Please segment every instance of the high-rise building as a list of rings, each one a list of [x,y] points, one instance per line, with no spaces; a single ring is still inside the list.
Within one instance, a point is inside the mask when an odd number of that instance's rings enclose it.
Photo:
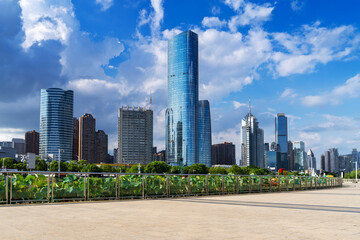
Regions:
[[[88,163],[96,163],[96,132],[95,128],[96,122],[92,115],[90,114],[86,113],[81,117],[79,119],[79,159],[88,161]]]
[[[114,160],[113,162],[116,163],[118,163],[118,148],[114,148],[113,152]]]
[[[78,119],[74,117],[73,120],[73,145],[72,156],[72,160],[80,160],[79,157],[79,121]]]
[[[339,171],[339,154],[337,148],[331,148],[330,150],[329,148],[330,156],[330,172],[338,173]]]
[[[352,163],[354,167],[355,170],[355,163],[357,162],[359,166],[359,153],[355,147],[352,151]]]
[[[109,161],[107,161],[108,153],[108,135],[102,130],[98,130],[96,133],[96,145],[95,143],[96,149],[96,153],[95,162],[98,163],[102,162],[104,163]]]
[[[353,166],[352,162],[353,156],[352,154],[348,154],[344,155],[340,155],[338,156],[339,166],[339,172],[349,173],[350,172],[353,170]]]
[[[278,166],[277,165],[279,161],[278,160],[280,157],[280,152],[276,151],[266,151],[265,154],[265,162],[266,168],[270,169],[272,171],[276,171],[278,170]]]
[[[320,173],[323,173],[325,170],[325,156],[323,153],[320,158]]]
[[[168,107],[166,111],[166,146],[167,162],[172,165],[179,165],[181,159],[183,165],[191,165],[198,162],[198,125],[199,121],[198,117],[198,35],[191,31],[186,31],[177,35],[168,42]]]
[[[198,108],[199,112],[199,121],[198,130],[199,128],[198,141],[199,139],[198,146],[199,150],[198,152],[199,156],[198,159],[199,163],[200,163],[204,164],[211,168],[211,163],[212,159],[211,154],[211,147],[212,143],[211,134],[211,124],[210,109],[210,105],[208,100],[201,100],[200,99]]]
[[[264,132],[260,127],[259,129],[259,124],[255,116],[252,115],[250,110],[251,110],[249,105],[249,113],[242,119],[241,124],[241,157],[243,166],[256,166],[261,168],[265,168],[264,153]]]
[[[307,155],[305,151],[305,143],[302,141],[294,141],[294,170],[299,171],[308,170],[307,157]]]
[[[287,118],[284,113],[278,113],[276,117],[275,118],[275,140],[278,146],[278,151],[280,154],[277,165],[278,169],[283,168],[287,170],[289,169],[288,162],[288,152],[287,148],[288,140],[288,133]]]
[[[0,146],[0,159],[2,158],[9,157],[13,159],[15,159],[15,149],[11,147],[6,147]],[[3,166],[1,165],[0,165],[0,166]],[[3,163],[0,163],[1,164]]]
[[[39,155],[39,133],[34,130],[33,130],[25,133],[25,154],[29,153],[33,153],[37,155]]]
[[[47,89],[41,89],[40,116],[40,142],[39,151],[40,155],[45,156],[52,154],[62,161],[70,161],[72,157],[73,127],[73,91],[56,88],[51,88]]]
[[[288,151],[287,155],[288,153],[288,162],[289,170],[294,170],[294,154],[293,143],[290,141],[288,141],[288,145],[287,147]]]
[[[325,151],[324,156],[324,168],[325,166],[324,171],[327,172],[331,172],[330,157],[330,151]]]
[[[309,170],[314,171],[316,171],[316,159],[314,155],[314,154],[310,148],[307,153],[307,159]]]
[[[0,143],[0,147],[12,148],[12,142],[6,141],[1,141]]]
[[[224,143],[212,145],[211,150],[211,155],[212,159],[211,161],[211,165],[232,165],[236,164],[235,151],[235,145],[231,142],[224,142]]]
[[[139,107],[138,108],[122,107],[119,109],[118,128],[118,163],[125,164],[147,164],[151,162],[153,157],[152,155],[153,149],[153,110]]]
[[[17,155],[18,154],[25,154],[25,140],[23,139],[17,138],[13,138],[12,141],[12,148],[14,148]]]

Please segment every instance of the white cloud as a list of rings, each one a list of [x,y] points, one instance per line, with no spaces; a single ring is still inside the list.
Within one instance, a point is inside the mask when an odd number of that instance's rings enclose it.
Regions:
[[[248,105],[244,103],[241,103],[237,101],[232,101],[233,105],[235,109],[239,109],[241,107],[247,107]]]
[[[226,26],[227,22],[225,20],[221,20],[217,17],[204,17],[202,21],[202,25],[205,27],[214,28],[220,28],[224,26]]]
[[[241,133],[240,131],[241,127],[240,123],[234,127],[222,130],[222,131],[212,133],[212,144],[216,144],[226,142],[232,142],[236,147],[236,161],[238,164],[238,161],[241,157],[241,147],[240,149],[241,143]]]
[[[327,104],[334,105],[338,105],[342,103],[345,99],[358,98],[360,95],[360,74],[358,74],[353,77],[349,79],[342,85],[335,87],[331,92],[320,94],[322,95],[310,96],[306,96],[302,99],[302,103],[304,106],[308,106],[312,107],[314,106],[329,105]]]
[[[214,6],[211,8],[211,12],[213,15],[217,15],[220,14],[221,10],[220,7],[216,6]]]
[[[51,40],[57,40],[64,44],[68,41],[70,35],[75,25],[73,7],[70,0],[60,1],[56,1],[52,0],[48,1],[38,0],[20,0],[19,4],[22,10],[21,17],[23,24],[22,28],[25,34],[25,38],[22,44],[23,49],[27,49],[34,44],[41,44],[42,41]]]
[[[11,141],[13,137],[14,138],[20,138],[24,139],[26,130],[21,128],[0,128],[0,141]]]
[[[113,4],[113,0],[96,0],[96,3],[100,5],[101,5],[102,9],[102,11],[104,11],[110,8]]]
[[[291,9],[294,11],[298,11],[302,10],[305,5],[305,4],[304,0],[292,0],[291,3]]]
[[[238,11],[243,4],[244,4],[244,0],[225,0],[224,3],[233,9],[233,10]]]
[[[297,97],[297,95],[294,90],[290,88],[286,88],[281,95],[280,98],[293,98]]]
[[[105,80],[95,79],[79,79],[77,80],[73,80],[68,82],[67,88],[71,89],[84,94],[91,95],[104,96],[105,98],[104,94],[109,94],[113,91],[115,94],[119,94],[122,96],[127,96],[132,89],[128,87],[128,86],[125,82],[119,83],[113,83]]]

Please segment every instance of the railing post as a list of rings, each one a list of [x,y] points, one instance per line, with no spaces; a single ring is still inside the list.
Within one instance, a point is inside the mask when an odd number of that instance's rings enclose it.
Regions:
[[[143,175],[142,178],[142,198],[145,199],[146,199],[145,192],[145,175]]]
[[[297,177],[293,176],[293,191],[297,190],[296,189],[296,183],[295,178]]]
[[[248,178],[248,183],[249,187],[248,185],[249,189],[249,193],[251,193],[251,182],[252,180],[250,175]]]
[[[279,174],[278,176],[278,190],[280,193],[281,189],[281,178]]]
[[[50,203],[50,176],[48,176],[47,179],[47,193],[48,203]]]
[[[289,185],[288,187],[289,183],[289,178],[290,177],[286,176],[286,181],[285,179],[286,183],[286,191],[289,191],[289,187],[288,189]]]
[[[236,194],[239,194],[239,176],[236,176]]]
[[[188,195],[189,197],[191,192],[190,185],[190,176],[189,174],[187,179],[188,189]]]
[[[302,190],[302,177],[300,175],[299,179],[300,178],[299,182],[300,184],[300,189],[298,190]]]
[[[115,175],[116,181],[116,200],[119,200],[119,191],[118,186],[119,188],[118,184],[119,186],[119,177],[116,173]]]
[[[224,181],[224,176],[222,176],[222,195],[224,195],[225,189],[224,184],[225,186]]]
[[[10,195],[9,204],[11,204],[12,196],[12,180],[13,176],[10,176]]]
[[[167,174],[166,179],[166,194],[169,199],[170,195],[170,190],[169,192],[170,187],[169,180],[170,182],[170,178]]]
[[[51,189],[52,189],[51,192],[51,200],[53,204],[54,200],[54,178],[55,177],[51,176],[51,181],[52,183],[51,186],[52,184]]]
[[[8,175],[6,175],[6,185],[5,190],[6,200],[6,204],[10,203],[9,202],[9,191],[8,187],[9,183],[8,180]]]
[[[209,195],[209,187],[208,183],[209,175],[207,175],[206,178],[205,186],[206,190],[206,195]]]
[[[260,176],[259,179],[259,189],[261,193],[262,191],[262,176]]]
[[[313,190],[313,177],[310,177],[310,190]]]
[[[87,199],[85,200],[89,201],[89,197],[90,187],[90,177],[88,173],[87,176],[87,182],[88,180],[87,189]]]

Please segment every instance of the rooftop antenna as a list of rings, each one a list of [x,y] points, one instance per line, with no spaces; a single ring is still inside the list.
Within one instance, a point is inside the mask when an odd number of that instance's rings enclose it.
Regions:
[[[152,97],[150,95],[150,109],[151,111],[152,101]]]

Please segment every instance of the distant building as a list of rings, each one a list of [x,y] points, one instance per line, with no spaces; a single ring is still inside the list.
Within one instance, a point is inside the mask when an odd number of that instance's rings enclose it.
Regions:
[[[324,171],[327,172],[331,172],[330,161],[330,151],[325,151],[324,154]]]
[[[107,162],[108,152],[108,135],[102,130],[98,130],[96,133],[96,145],[95,143],[96,149],[96,154],[95,161],[96,163]]]
[[[278,150],[277,150],[280,154],[280,156],[278,160],[278,169],[283,168],[287,170],[289,170],[288,161],[288,149],[287,151],[288,143],[288,131],[287,118],[284,113],[278,113],[276,117],[275,118],[275,140],[278,147]]]
[[[353,170],[353,166],[352,162],[353,156],[352,154],[348,154],[346,155],[341,155],[338,157],[339,161],[339,172],[349,173]]]
[[[73,129],[73,91],[69,90],[68,91],[57,88],[51,88],[47,89],[41,89],[40,112],[40,139],[39,154],[42,156],[49,156],[51,154],[62,161],[70,161],[72,157]]]
[[[39,143],[40,137],[39,133],[34,130],[33,130],[25,133],[25,154],[29,153],[33,153],[37,155],[39,155]]]
[[[4,147],[0,146],[0,159],[3,158],[8,157],[14,159],[15,159],[15,154],[16,150],[14,148],[10,147]],[[2,166],[1,164],[3,163],[0,163],[0,166]]]
[[[12,148],[14,148],[15,149],[15,153],[18,154],[23,154],[21,155],[25,154],[25,140],[23,139],[17,138],[13,138],[12,141]]]
[[[81,117],[79,119],[79,159],[83,159],[88,161],[88,163],[97,163],[96,158],[96,132],[95,128],[96,124],[96,121],[91,114],[86,113]]]
[[[265,153],[266,151],[270,151],[270,148],[269,143],[264,143],[264,149]]]
[[[307,153],[307,159],[309,170],[314,171],[315,173],[316,169],[316,159],[314,155],[314,154],[310,148]]]
[[[166,152],[167,151],[163,150],[159,152],[158,152],[153,155],[154,161],[161,161],[166,162]]]
[[[232,165],[236,164],[235,151],[235,145],[231,142],[224,142],[224,143],[212,145],[212,149],[211,154],[212,158],[211,165]]]
[[[80,160],[79,157],[79,121],[78,119],[74,117],[73,120],[73,145],[72,156],[72,160]]]
[[[249,105],[249,113],[242,119],[241,124],[241,154],[242,164],[245,166],[256,166],[261,168],[265,168],[264,153],[264,133],[263,129],[259,128],[259,124],[255,116],[252,115],[250,110],[251,110]]]
[[[278,169],[278,159],[280,159],[280,155],[281,153],[277,151],[267,151],[265,152],[266,158],[265,160],[266,164],[266,168],[270,169],[272,171],[277,171]]]
[[[8,141],[1,141],[0,143],[0,147],[5,147],[12,148],[12,142]]]
[[[211,128],[210,105],[208,100],[200,100],[198,104],[199,118],[199,122],[198,126],[199,132],[198,138],[199,142],[198,143],[198,149],[199,147],[198,154],[199,154],[198,159],[199,163],[207,165],[209,167],[211,167],[211,163],[212,159],[211,154],[212,143]]]
[[[337,148],[331,148],[330,150],[329,148],[330,158],[330,172],[339,173],[339,154]]]
[[[288,148],[287,146],[288,152],[288,162],[289,170],[294,170],[295,168],[294,156],[294,152],[293,143],[290,141],[288,141]]]
[[[325,171],[325,156],[323,153],[320,158],[320,173],[321,173]]]
[[[113,153],[114,158],[113,159],[113,163],[118,163],[118,148],[114,148]]]
[[[355,170],[355,163],[357,162],[359,166],[359,153],[355,147],[352,151],[352,163],[354,167]]]
[[[301,171],[308,170],[307,155],[305,151],[305,143],[302,141],[294,141],[294,170],[299,171]]]
[[[152,155],[153,147],[153,111],[149,109],[138,107],[139,108],[123,107],[119,109],[118,126],[118,163],[125,164],[147,164],[151,162],[153,157]]]

